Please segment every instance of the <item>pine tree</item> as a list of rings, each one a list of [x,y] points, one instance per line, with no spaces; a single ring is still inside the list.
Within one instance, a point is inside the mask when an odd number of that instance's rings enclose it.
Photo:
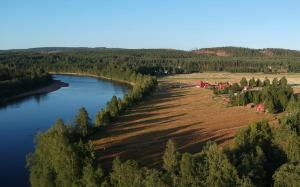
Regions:
[[[270,80],[266,77],[263,83],[263,86],[269,86],[270,84]]]
[[[110,181],[112,186],[117,187],[141,187],[143,183],[144,178],[141,171],[138,167],[137,163],[135,161],[129,160],[124,163],[120,163],[122,162],[118,159],[120,158],[116,158],[113,163],[113,170],[111,174],[110,175]]]
[[[164,164],[163,165],[164,169],[170,173],[175,173],[178,167],[179,151],[178,153],[177,148],[175,142],[173,140],[169,139],[166,145],[166,149],[164,154],[163,156],[163,160]]]
[[[249,86],[251,87],[255,87],[256,86],[256,82],[254,78],[251,78],[249,81]]]
[[[256,82],[256,87],[262,87],[263,86],[263,82],[259,79],[257,79]]]
[[[90,119],[86,110],[84,107],[82,107],[80,108],[75,120],[76,127],[79,134],[84,137],[88,134],[90,123]]]
[[[281,186],[290,187],[294,187],[299,186],[300,182],[300,164],[298,163],[288,163],[283,165],[275,172],[275,173],[273,176],[274,182],[274,186],[277,187],[283,187]]]
[[[194,178],[196,166],[194,165],[194,161],[192,155],[188,153],[184,153],[182,156],[180,163],[180,177],[179,181],[180,185],[178,185],[183,187],[186,186],[196,186],[195,183],[195,178]]]
[[[283,86],[287,86],[287,81],[286,77],[282,77],[279,82],[280,82],[280,85]]]
[[[248,82],[246,78],[244,77],[243,77],[240,82],[241,87],[243,87],[248,86]]]
[[[83,175],[81,179],[81,182],[82,186],[87,187],[95,187],[100,186],[103,180],[102,178],[104,174],[103,173],[102,169],[100,167],[94,168],[91,163],[88,163],[83,169]]]

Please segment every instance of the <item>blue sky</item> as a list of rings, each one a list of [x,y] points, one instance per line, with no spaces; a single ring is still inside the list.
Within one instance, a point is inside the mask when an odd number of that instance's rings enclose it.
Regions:
[[[75,47],[104,47],[139,48],[172,48],[189,50],[195,48],[223,46],[239,46],[255,48],[261,48],[270,47],[295,49],[300,50],[300,1],[293,0],[195,0],[0,0],[0,49],[64,46]]]

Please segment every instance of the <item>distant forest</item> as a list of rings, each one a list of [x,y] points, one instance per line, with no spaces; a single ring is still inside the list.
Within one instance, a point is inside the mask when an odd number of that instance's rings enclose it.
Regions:
[[[77,68],[94,67],[105,67],[109,66],[132,70],[143,74],[158,75],[181,73],[188,73],[208,71],[248,72],[262,72],[269,73],[292,72],[300,72],[300,51],[280,49],[254,49],[230,47],[213,48],[188,51],[165,49],[120,49],[98,48],[38,48],[23,50],[0,51],[0,66],[10,68],[17,68],[42,67],[47,70],[56,70],[63,69],[71,64]]]

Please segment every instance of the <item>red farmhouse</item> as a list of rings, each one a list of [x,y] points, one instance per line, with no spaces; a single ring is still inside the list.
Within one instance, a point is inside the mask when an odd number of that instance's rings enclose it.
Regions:
[[[260,103],[261,104],[256,105],[256,111],[259,112],[265,112],[265,108],[264,104]]]

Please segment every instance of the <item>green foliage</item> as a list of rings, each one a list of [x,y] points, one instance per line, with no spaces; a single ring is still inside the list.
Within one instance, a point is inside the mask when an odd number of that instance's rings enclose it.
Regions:
[[[296,132],[292,130],[287,126],[283,125],[275,131],[274,141],[273,142],[284,152],[286,157],[288,161],[292,162],[296,162],[300,160],[300,137]]]
[[[217,187],[222,186],[226,187],[237,186],[239,180],[236,169],[235,168],[230,162],[227,158],[227,157],[220,149],[219,150],[215,144],[213,144],[204,149],[199,155],[200,156],[196,156],[196,160],[199,162],[198,165],[198,172],[200,177],[199,181],[203,180],[200,183],[204,184],[204,186],[208,186]]]
[[[260,186],[267,186],[272,181],[271,177],[273,173],[280,164],[285,161],[285,160],[276,146],[273,145],[273,138],[274,136],[271,128],[267,122],[263,121],[250,125],[249,127],[238,132],[235,137],[235,147],[229,154],[231,160],[236,167],[238,171],[240,177],[251,181],[251,183]],[[278,155],[274,158],[273,155]]]
[[[96,169],[93,167],[91,163],[88,163],[83,169],[83,175],[81,179],[80,184],[85,187],[95,187],[100,186],[101,182],[102,184],[104,174],[101,168],[102,167],[96,167]]]
[[[84,107],[81,107],[79,110],[78,114],[77,114],[75,122],[76,126],[76,128],[79,134],[83,137],[87,136],[90,128],[90,123],[91,125],[90,119],[86,110]]]
[[[256,86],[256,82],[254,78],[253,78],[249,80],[249,86],[251,87],[255,87]]]
[[[95,121],[95,126],[97,127],[101,126],[105,126],[109,124],[111,119],[110,112],[109,112],[104,109],[101,110],[101,111],[96,114]]]
[[[267,76],[263,82],[263,86],[269,86],[271,84],[269,78],[268,80]]]
[[[249,127],[238,132],[235,137],[235,143],[238,148],[239,146],[239,149],[245,149],[245,150],[254,148],[255,150],[257,145],[263,148],[264,148],[270,145],[271,139],[272,141],[273,134],[269,125],[266,121],[262,121],[262,122],[255,123],[250,125]]]
[[[119,114],[119,105],[118,100],[116,96],[113,96],[111,100],[107,105],[107,111],[109,111],[110,115],[112,118],[116,118]]]
[[[299,186],[300,182],[300,164],[298,163],[288,163],[283,165],[275,172],[275,173],[273,176],[274,182],[274,186],[277,187],[283,187],[281,186],[290,187],[295,187]]]
[[[165,152],[163,156],[163,160],[164,164],[163,166],[166,171],[170,173],[175,173],[177,168],[178,168],[179,163],[179,159],[180,155],[177,149],[176,145],[174,141],[170,139],[170,141],[169,139],[166,145],[166,149]]]
[[[290,113],[294,113],[298,112],[300,108],[300,104],[299,103],[296,99],[294,95],[292,95],[287,105],[286,110],[287,111]]]
[[[300,111],[298,110],[297,110],[293,112],[288,114],[288,115],[283,117],[280,119],[281,123],[281,124],[290,129],[294,131],[299,135],[300,135]]]
[[[259,79],[257,79],[255,85],[257,87],[262,87],[263,86],[263,82]]]
[[[179,186],[183,186],[181,187],[188,186],[197,186],[196,178],[195,173],[196,175],[196,168],[197,166],[195,164],[194,159],[192,155],[188,153],[184,153],[182,156],[180,163],[180,179]]]
[[[112,173],[110,175],[110,182],[112,186],[117,187],[141,187],[144,179],[142,173],[139,169],[137,163],[134,161],[126,161],[125,163],[121,163],[121,162],[118,158],[114,160],[113,165]]]
[[[93,164],[94,156],[92,145],[88,143],[83,144],[82,142],[75,139],[74,138],[73,134],[75,130],[70,126],[66,126],[61,120],[57,120],[54,126],[50,128],[46,133],[42,133],[37,136],[35,153],[30,154],[27,158],[27,166],[30,172],[30,182],[32,187],[49,186],[80,186],[80,183],[86,179],[87,177],[91,178],[91,164]],[[95,174],[98,178],[98,170]],[[85,179],[81,179],[83,175]],[[83,171],[82,168],[86,168]]]
[[[243,87],[248,86],[248,82],[245,77],[243,77],[240,82],[241,87]]]

